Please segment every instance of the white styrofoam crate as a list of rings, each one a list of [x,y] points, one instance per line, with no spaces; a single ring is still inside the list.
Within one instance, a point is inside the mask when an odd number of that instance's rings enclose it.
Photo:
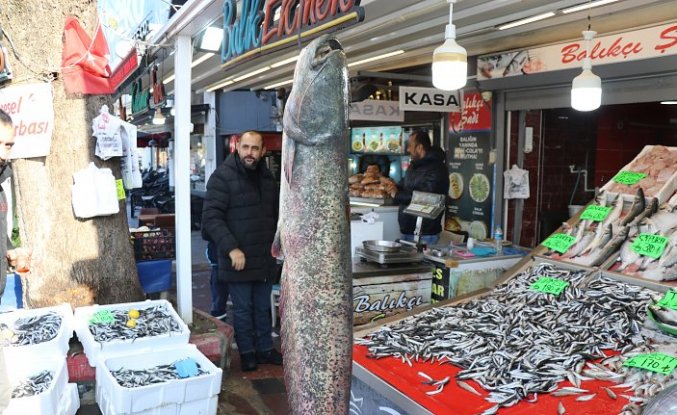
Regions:
[[[675,172],[665,183],[656,195],[646,195],[647,198],[656,197],[661,204],[667,201],[677,189],[677,172]],[[635,158],[621,169],[619,171],[627,170],[629,171],[633,171],[632,165],[641,157],[652,150],[655,146],[651,145],[646,145]],[[602,188],[604,190],[614,194],[618,192],[609,191],[610,187],[614,184],[613,180],[609,180]],[[677,154],[677,147],[666,147],[667,150]],[[626,200],[630,199],[635,194],[632,192],[622,194],[631,196],[629,197],[625,197]]]
[[[52,311],[57,313],[63,318],[57,336],[52,340],[39,344],[20,346],[8,346],[1,349],[7,360],[20,360],[32,358],[34,356],[53,355],[57,355],[65,358],[69,348],[69,341],[73,334],[73,312],[70,304],[61,304],[63,305],[32,309],[20,309],[7,313],[0,314],[0,323],[6,324],[9,328],[13,328],[16,320],[20,318],[29,317],[40,316]]]
[[[49,355],[35,355],[28,358],[17,360],[6,361],[6,365],[10,382],[12,389],[21,381],[44,370],[48,370],[54,373],[52,381],[48,389],[40,394],[28,397],[11,399],[8,406],[2,415],[58,414],[59,401],[68,382],[68,374],[65,356]]]
[[[60,399],[57,410],[56,415],[75,415],[80,407],[79,395],[77,385],[76,383],[68,383],[65,388],[65,390]]]
[[[216,415],[216,399],[220,391],[222,378],[222,370],[209,361],[194,345],[188,344],[160,350],[154,350],[150,353],[141,354],[119,355],[110,358],[102,356],[96,369],[96,400],[104,415],[141,414],[166,415],[164,414]],[[181,379],[134,388],[121,387],[110,372],[122,369],[140,370],[173,363],[184,358],[192,358],[208,373],[200,376]]]
[[[75,309],[74,318],[74,325],[75,331],[82,345],[90,366],[96,367],[100,356],[110,356],[122,354],[139,354],[153,349],[176,345],[183,345],[188,344],[190,333],[188,326],[183,322],[170,303],[166,300],[147,300],[141,302],[125,303],[79,307]],[[153,307],[163,305],[177,322],[181,330],[180,332],[166,333],[158,336],[137,338],[133,340],[113,340],[101,343],[97,342],[89,330],[89,319],[97,312],[101,310],[129,310],[134,309],[141,310]]]

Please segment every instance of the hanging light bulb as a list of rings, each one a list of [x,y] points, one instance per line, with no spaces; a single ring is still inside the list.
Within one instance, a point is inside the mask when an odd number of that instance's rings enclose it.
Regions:
[[[586,30],[582,32],[586,45],[586,54],[582,64],[582,73],[573,79],[571,93],[571,107],[579,111],[591,111],[600,107],[602,94],[601,81],[600,77],[594,74],[591,70],[592,67],[590,55],[590,45],[597,32],[590,30]]]
[[[162,113],[160,108],[156,108],[156,109],[155,113],[152,119],[152,124],[157,125],[164,125],[166,120],[165,117]]]
[[[456,34],[455,25],[452,24],[453,5],[457,0],[447,0],[450,8],[449,13],[449,23],[446,27],[445,32],[445,40],[443,44],[434,50],[432,68],[432,82],[435,88],[443,90],[456,90],[465,86],[467,79],[467,51],[455,42]]]

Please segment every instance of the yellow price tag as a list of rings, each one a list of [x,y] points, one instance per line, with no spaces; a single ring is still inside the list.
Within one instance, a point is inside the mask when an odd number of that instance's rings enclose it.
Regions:
[[[126,195],[122,179],[117,179],[116,182],[117,196],[119,200],[124,200],[126,197]]]

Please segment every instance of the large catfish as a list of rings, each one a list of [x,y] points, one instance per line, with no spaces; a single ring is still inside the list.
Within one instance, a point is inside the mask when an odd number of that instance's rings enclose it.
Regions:
[[[273,255],[284,258],[281,294],[281,335],[284,360],[285,379],[291,414],[347,414],[349,409],[352,357],[352,269],[350,253],[350,230],[347,212],[348,194],[347,168],[349,92],[345,53],[337,39],[323,35],[309,44],[301,53],[296,66],[293,87],[284,112],[284,125],[279,225],[273,248]]]

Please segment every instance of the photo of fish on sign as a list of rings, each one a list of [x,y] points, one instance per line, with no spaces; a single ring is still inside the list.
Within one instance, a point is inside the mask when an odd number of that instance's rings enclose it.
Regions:
[[[284,111],[279,223],[272,249],[272,255],[284,259],[281,281],[281,338],[284,355],[284,375],[291,414],[347,414],[349,409],[352,360],[353,313],[352,306],[352,276],[348,211],[348,172],[345,168],[349,145],[348,75],[345,51],[334,37],[322,36],[312,42],[302,50],[296,65],[292,90]]]

